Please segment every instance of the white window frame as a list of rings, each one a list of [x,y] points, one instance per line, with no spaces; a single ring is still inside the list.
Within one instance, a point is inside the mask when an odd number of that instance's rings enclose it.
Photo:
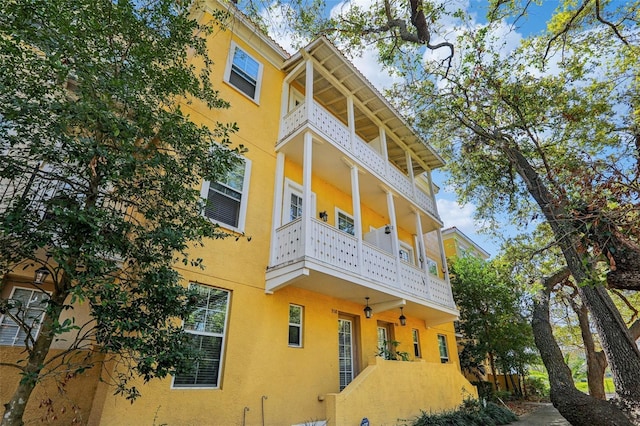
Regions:
[[[295,348],[303,348],[303,324],[304,308],[303,306],[291,303],[289,306],[289,328],[294,327],[298,328],[299,332],[299,344],[292,343],[290,339],[288,339],[288,346]],[[291,321],[291,307],[299,308],[300,312],[300,323],[298,324]]]
[[[336,207],[335,210],[335,227],[339,230],[353,236],[355,236],[355,221],[353,216],[346,212]],[[353,223],[353,233],[347,232],[346,230],[340,229],[339,224],[339,215],[343,215],[345,217],[350,219]]]
[[[225,315],[224,328],[222,333],[218,333],[185,329],[184,331],[188,334],[192,334],[197,336],[201,335],[215,337],[221,337],[220,352],[220,358],[218,370],[218,375],[216,379],[216,385],[212,386],[193,386],[177,385],[175,384],[176,376],[172,377],[171,389],[182,390],[205,389],[220,389],[222,380],[226,340],[228,330],[229,314],[231,302],[231,291],[225,289],[198,283],[190,283],[189,286],[197,286],[206,287],[215,290],[222,291],[227,293],[227,301]],[[182,323],[183,329],[185,325],[184,320]]]
[[[448,363],[450,358],[449,353],[448,345],[447,342],[447,338],[446,336],[442,334],[438,334],[437,336],[438,342],[439,355],[440,357],[441,363]],[[445,353],[443,357],[443,348]]]
[[[20,347],[25,346],[25,340],[16,340],[22,330],[19,324],[5,324],[6,320],[13,322],[13,321],[7,314],[2,314],[0,317],[0,327],[6,326],[13,327],[18,327],[10,345],[0,344],[0,346],[16,346]],[[26,308],[28,310],[35,293],[50,295],[50,293],[37,289],[17,286],[13,286],[9,299],[13,299],[16,290],[23,290],[31,292]],[[32,337],[34,341],[37,339],[43,321],[45,310],[42,310],[39,320],[37,324],[32,324],[32,332],[35,328],[35,333]]]
[[[229,52],[225,69],[224,81],[240,93],[257,104],[259,104],[261,87],[263,72],[263,64],[241,47],[235,42],[231,41]],[[253,97],[252,97],[239,88],[230,81],[231,74],[235,53],[238,49],[241,51],[254,61],[258,63],[258,71],[256,79],[255,93]]]
[[[413,247],[403,241],[399,241],[399,249],[400,251],[404,251],[407,253],[408,259],[403,259],[401,254],[399,254],[401,260],[405,262],[410,264],[415,265],[415,259]]]
[[[421,358],[422,353],[421,352],[420,343],[419,330],[415,329],[412,329],[412,343],[413,341],[414,354],[415,358]]]
[[[213,223],[216,223],[223,228],[242,233],[245,231],[245,226],[248,203],[250,178],[251,172],[251,160],[244,157],[242,157],[245,166],[241,196],[240,201],[240,208],[237,226],[223,222],[217,221],[208,217],[204,211],[201,213]],[[201,188],[201,197],[207,202],[211,181],[204,181]]]
[[[292,221],[296,219],[291,219],[290,213],[290,209],[291,195],[293,194],[303,199],[303,186],[300,184],[288,178],[285,178],[284,187],[283,205],[282,212],[282,225],[292,222]],[[312,192],[312,207],[311,211],[315,213],[316,207],[316,198],[315,193]],[[304,215],[306,210],[304,204],[302,207],[302,215]]]
[[[304,103],[304,96],[301,92],[294,88],[291,88],[290,92],[289,101],[289,111],[290,111],[294,110],[297,106]]]
[[[435,276],[437,277],[439,276],[438,269],[438,265],[437,261],[429,257],[427,257],[427,270],[430,274]]]

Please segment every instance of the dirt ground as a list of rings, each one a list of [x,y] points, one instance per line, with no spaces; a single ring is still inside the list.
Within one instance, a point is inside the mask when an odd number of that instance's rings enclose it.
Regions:
[[[506,406],[518,416],[522,416],[526,414],[530,413],[540,408],[539,405],[528,401],[505,401]]]

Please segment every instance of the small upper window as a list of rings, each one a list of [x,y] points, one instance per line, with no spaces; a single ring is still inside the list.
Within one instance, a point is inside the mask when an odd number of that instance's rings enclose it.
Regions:
[[[447,363],[449,360],[448,348],[447,344],[447,340],[445,335],[440,335],[440,334],[437,336],[438,340],[439,351],[441,362],[442,363]]]
[[[244,223],[246,214],[250,169],[250,163],[247,159],[233,169],[229,171],[226,175],[216,182],[211,182],[205,181],[202,188],[201,196],[207,200],[204,214],[213,221],[229,227],[240,232],[244,232]]]
[[[407,244],[401,241],[400,244],[399,255],[400,259],[408,263],[414,264],[414,261],[413,248]]]
[[[302,347],[302,319],[303,307],[298,305],[290,304],[289,307],[289,333],[288,342],[289,346],[296,347]]]
[[[355,235],[354,222],[353,218],[347,214],[343,212],[338,210],[337,213],[337,223],[338,229],[347,233],[351,235]]]
[[[12,291],[9,301],[11,306],[5,314],[0,316],[0,345],[19,346],[24,346],[27,338],[27,332],[29,332],[29,339],[36,340],[49,297],[47,293],[37,290],[16,287]]]
[[[227,69],[225,73],[225,80],[236,88],[258,103],[261,78],[262,74],[262,65],[234,43],[232,42],[230,53],[230,58],[227,65]]]
[[[420,344],[419,337],[419,333],[417,329],[412,329],[412,335],[414,354],[415,358],[420,358],[421,356]]]

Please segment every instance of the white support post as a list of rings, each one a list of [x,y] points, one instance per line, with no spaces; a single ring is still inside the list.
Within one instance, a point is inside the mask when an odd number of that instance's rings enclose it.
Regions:
[[[412,194],[414,201],[417,197],[416,196],[416,190],[415,177],[413,168],[411,155],[409,151],[405,151],[406,160],[408,176],[411,182]]]
[[[358,177],[359,170],[355,164],[350,164],[353,211],[354,221],[354,233],[357,240],[357,257],[359,273],[362,275],[363,261],[363,239],[362,222],[359,182],[359,175]]]
[[[379,127],[379,133],[381,148],[381,152],[383,157],[385,161],[385,173],[388,177],[388,172],[389,162],[387,144],[386,137],[386,133],[383,127]]]
[[[422,232],[422,226],[420,214],[418,210],[414,210],[416,221],[416,234],[418,249],[419,261],[421,258],[421,268],[425,271],[427,271],[426,264],[427,266],[426,257],[426,253],[424,241],[424,236]]]
[[[307,117],[311,122],[314,116],[313,111],[313,94],[314,90],[313,83],[313,64],[311,60],[307,58],[306,62],[305,73],[305,104]]]
[[[355,117],[353,96],[349,95],[347,98],[347,113],[348,125],[350,138],[350,142],[351,152],[355,152],[356,137],[355,128]]]
[[[279,139],[276,143],[276,145],[283,136],[280,132],[282,132],[284,128],[283,124],[285,117],[288,113],[289,105],[290,87],[289,83],[285,81],[282,86],[281,101],[281,106],[280,121],[281,123],[279,133]]]
[[[399,245],[397,229],[397,225],[395,211],[395,206],[393,198],[393,194],[387,188],[386,193],[388,212],[390,220],[391,232],[391,243],[394,257],[396,261],[397,273],[397,279],[398,287],[401,287],[401,271],[399,249]]]
[[[312,146],[313,142],[311,133],[307,131],[304,135],[303,168],[303,204],[302,209],[303,227],[302,231],[305,250],[304,251],[305,256],[309,254],[312,248],[311,233],[311,229],[312,223],[311,219],[314,215],[312,203],[312,190],[311,186],[312,174]]]
[[[283,184],[284,186],[284,171],[285,155],[278,151],[276,158],[276,167],[274,191],[274,203],[272,213],[272,224],[269,266],[275,266],[279,243],[277,231],[282,224]]]

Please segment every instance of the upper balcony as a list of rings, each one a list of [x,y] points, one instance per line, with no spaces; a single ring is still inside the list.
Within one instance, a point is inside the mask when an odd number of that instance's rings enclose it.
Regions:
[[[284,80],[280,128],[276,149],[278,155],[270,261],[267,269],[266,290],[271,293],[289,285],[305,288],[339,298],[362,302],[369,297],[375,311],[403,306],[407,314],[422,318],[430,324],[453,320],[457,315],[446,273],[439,228],[443,225],[438,216],[430,170],[444,165],[441,158],[423,141],[360,73],[325,39],[320,38],[291,58],[283,67],[288,76]]]

